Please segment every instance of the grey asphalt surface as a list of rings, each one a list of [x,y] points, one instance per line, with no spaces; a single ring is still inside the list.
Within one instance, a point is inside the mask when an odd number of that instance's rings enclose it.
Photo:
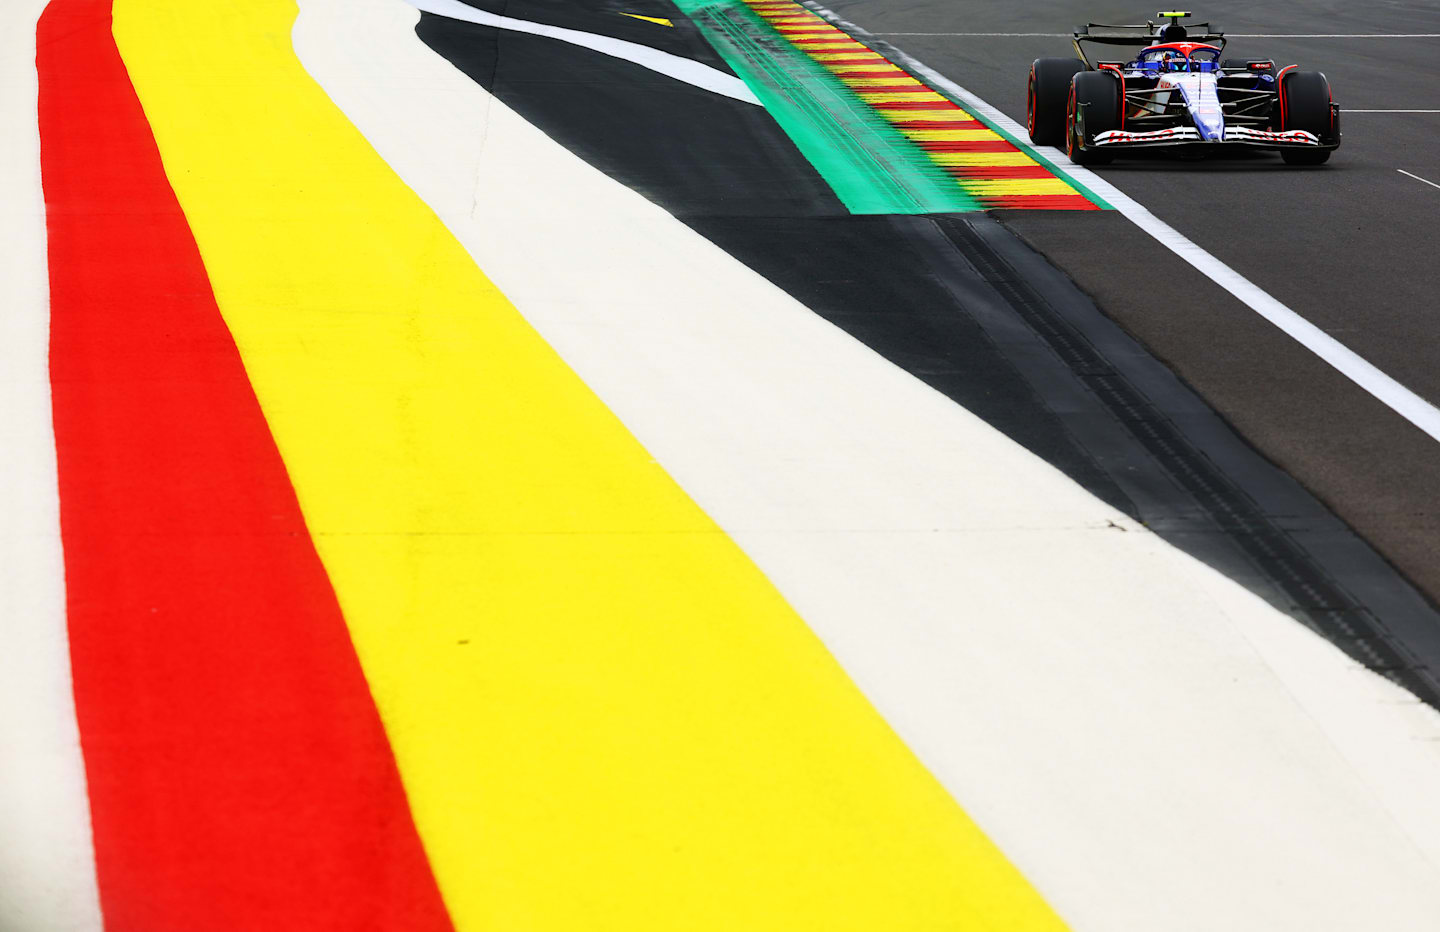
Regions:
[[[1400,168],[1440,185],[1440,114],[1360,113],[1354,110],[1440,109],[1440,38],[1262,38],[1249,35],[1440,33],[1440,3],[1392,2],[1351,5],[1331,0],[1285,5],[1219,0],[1193,11],[1233,37],[1226,55],[1264,57],[1327,73],[1342,114],[1343,145],[1326,167],[1291,169],[1273,155],[1195,162],[1163,157],[1118,161],[1097,171],[1203,248],[1432,403],[1440,403],[1440,190],[1399,173]],[[1111,316],[1206,398],[1242,435],[1329,505],[1435,601],[1440,599],[1440,446],[1169,252],[1118,213],[1007,212],[1003,221],[1063,270]],[[1137,22],[1154,15],[1155,9],[1061,0],[1000,4],[946,0],[832,0],[827,7],[934,68],[1023,123],[1027,68],[1035,57],[1071,54],[1068,31],[1083,22]],[[1053,33],[1057,36],[939,35],[935,33]]]

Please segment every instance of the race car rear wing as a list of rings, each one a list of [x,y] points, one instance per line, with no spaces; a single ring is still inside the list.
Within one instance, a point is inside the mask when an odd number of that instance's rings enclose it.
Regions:
[[[1183,41],[1218,44],[1222,51],[1226,43],[1223,33],[1213,30],[1210,23],[1187,23],[1182,26],[1173,19],[1170,23],[1147,21],[1142,24],[1128,24],[1122,25],[1091,23],[1076,28],[1073,33],[1075,51],[1088,68],[1095,69],[1098,61],[1091,58],[1099,49],[1091,50],[1089,55],[1085,44],[1138,51],[1158,42]]]

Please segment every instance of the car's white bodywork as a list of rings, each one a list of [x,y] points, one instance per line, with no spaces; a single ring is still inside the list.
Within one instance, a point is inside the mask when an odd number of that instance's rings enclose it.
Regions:
[[[1229,143],[1267,146],[1282,145],[1321,145],[1321,140],[1313,133],[1302,130],[1273,131],[1244,126],[1227,126],[1218,93],[1219,72],[1179,72],[1162,74],[1144,110],[1161,113],[1178,96],[1190,118],[1190,125],[1148,131],[1110,130],[1098,133],[1092,145],[1106,147],[1186,143]],[[1141,78],[1148,77],[1143,71],[1135,70],[1126,72],[1126,77]]]

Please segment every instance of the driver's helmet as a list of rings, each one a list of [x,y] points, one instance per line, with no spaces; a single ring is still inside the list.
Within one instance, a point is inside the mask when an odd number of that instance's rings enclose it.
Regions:
[[[1220,71],[1219,58],[1219,50],[1209,46],[1201,46],[1191,50],[1189,58],[1189,70],[1200,72],[1216,72]]]
[[[1184,54],[1174,49],[1148,49],[1141,53],[1138,63],[1142,70],[1152,72],[1188,71],[1188,61]]]

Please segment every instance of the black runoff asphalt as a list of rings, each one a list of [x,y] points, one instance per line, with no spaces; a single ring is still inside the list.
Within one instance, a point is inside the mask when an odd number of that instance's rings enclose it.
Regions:
[[[659,205],[883,356],[981,417],[1171,542],[1237,579],[1368,666],[1440,707],[1440,617],[1427,600],[1329,509],[1237,435],[1225,418],[1113,321],[1073,281],[990,215],[851,216],[763,110],[664,78],[631,63],[556,41],[425,15],[416,30],[430,46],[550,136]],[[630,3],[474,0],[472,5],[510,16],[632,39],[722,67],[690,25],[664,0]],[[1015,213],[1005,224],[1083,243],[1087,231],[1125,229],[1117,213]],[[673,19],[674,31],[622,17],[620,11]]]

